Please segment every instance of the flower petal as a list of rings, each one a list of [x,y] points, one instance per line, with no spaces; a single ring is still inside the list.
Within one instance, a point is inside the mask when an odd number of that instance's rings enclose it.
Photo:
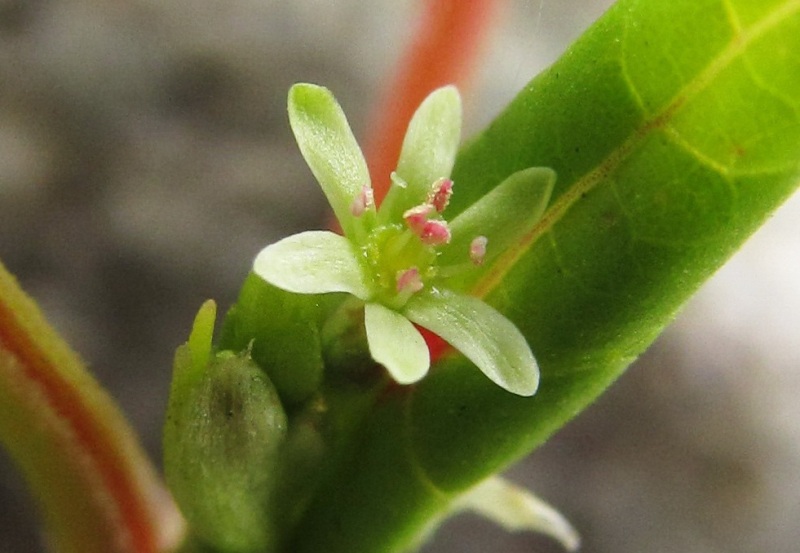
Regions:
[[[366,162],[341,108],[330,91],[324,87],[308,84],[295,84],[289,92],[288,111],[291,126],[303,156],[322,188],[344,232],[350,238],[361,239],[364,235],[363,227],[369,219],[364,217],[354,217],[350,209],[354,201],[363,194],[364,187],[370,187],[370,178]],[[374,206],[367,207],[374,213]]]
[[[451,240],[449,245],[441,249],[439,260],[440,265],[456,265],[469,260],[470,246],[476,237],[483,236],[487,238],[486,251],[482,264],[486,265],[497,255],[510,247],[532,229],[543,214],[549,201],[556,178],[555,172],[548,168],[536,167],[518,171],[510,176],[450,222]]]
[[[469,510],[495,522],[510,531],[526,531],[539,532],[550,536],[559,541],[566,551],[573,552],[578,550],[580,543],[579,535],[566,518],[553,507],[527,490],[516,485],[501,477],[492,476],[482,482],[457,499],[452,509],[456,512]]]
[[[363,300],[368,299],[371,295],[368,277],[366,276],[352,245],[347,238],[328,231],[308,231],[288,237],[263,249],[255,259],[253,269],[256,274],[274,286],[291,292],[305,294],[315,294],[333,292],[347,292]]]
[[[449,177],[455,158],[460,140],[461,126],[461,100],[457,89],[453,86],[447,86],[434,91],[424,100],[413,116],[404,139],[396,173],[408,185],[404,188],[395,185],[390,188],[381,209],[381,222],[398,221],[403,212],[425,201],[435,182],[444,177]]]
[[[420,380],[428,371],[430,364],[430,358],[428,349],[423,338],[410,321],[400,314],[380,304],[372,303],[367,303],[365,307],[365,326],[370,352],[374,360],[384,366],[399,384],[409,384]]]
[[[514,324],[497,311],[479,299],[454,293],[447,290],[432,290],[426,293],[421,292],[411,298],[402,311],[410,320],[433,332],[456,348],[475,364],[489,379],[510,392],[523,396],[532,396],[538,387],[539,375],[538,366],[525,339]]]

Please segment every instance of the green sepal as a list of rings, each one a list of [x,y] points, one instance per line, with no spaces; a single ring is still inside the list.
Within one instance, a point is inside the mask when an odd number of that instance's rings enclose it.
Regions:
[[[212,355],[212,343],[217,311],[216,304],[213,300],[207,300],[201,307],[195,317],[187,344],[190,355],[190,362],[179,367],[175,367],[173,378],[178,380],[178,385],[190,385],[195,381],[199,380],[203,375]]]

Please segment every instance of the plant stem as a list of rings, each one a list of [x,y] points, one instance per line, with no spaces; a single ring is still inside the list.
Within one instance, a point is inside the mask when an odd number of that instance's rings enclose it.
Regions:
[[[102,553],[156,553],[174,548],[182,532],[182,520],[167,492],[158,481],[151,465],[137,442],[134,433],[113,401],[90,375],[79,358],[47,323],[33,301],[19,287],[12,276],[0,264],[0,438],[24,473],[39,501],[58,551]]]

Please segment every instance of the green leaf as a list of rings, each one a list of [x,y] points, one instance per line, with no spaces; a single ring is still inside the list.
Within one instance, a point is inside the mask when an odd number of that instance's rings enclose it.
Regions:
[[[380,402],[366,423],[353,466],[346,466],[332,479],[295,532],[294,552],[402,551],[430,517],[442,511],[443,499],[461,492],[530,452],[591,402],[653,341],[684,303],[798,185],[800,171],[800,0],[621,0],[556,63],[530,83],[487,130],[460,152],[452,177],[459,187],[448,210],[462,212],[512,173],[527,167],[551,167],[558,175],[551,202],[536,232],[496,260],[489,275],[474,290],[515,323],[527,338],[541,368],[539,392],[529,399],[509,394],[490,383],[459,355],[440,360],[410,393]]]
[[[307,231],[286,238],[267,247],[259,253],[254,262],[253,271],[264,280],[286,291],[303,294],[318,294],[334,292],[346,292],[366,301],[371,294],[367,278],[352,246],[348,239],[328,231]]]
[[[455,178],[470,179],[469,193],[488,189],[493,179],[478,171],[483,166],[500,175],[524,165],[549,165],[560,175],[543,225],[523,244],[495,262],[496,271],[476,289],[519,327],[528,339],[543,371],[540,392],[527,403],[497,396],[477,381],[458,380],[470,367],[453,359],[450,371],[437,371],[415,398],[413,423],[418,456],[435,483],[456,490],[526,454],[598,395],[653,341],[693,292],[712,274],[798,185],[800,159],[800,2],[706,1],[664,2],[629,1],[618,4],[557,64],[539,77],[459,159]],[[442,442],[449,426],[468,424],[466,418],[474,422],[476,431]],[[476,406],[449,418],[448,406],[461,405],[468,396]],[[469,457],[471,470],[459,470],[452,459]],[[454,197],[452,209],[463,208],[468,198]],[[508,430],[503,435],[493,431],[500,423]]]
[[[490,306],[478,299],[453,293],[447,290],[435,291],[419,293],[411,298],[406,305],[403,312],[412,321],[438,335],[466,356],[494,383],[515,394],[529,396],[535,394],[539,380],[539,369],[525,339],[511,322]]]
[[[275,287],[251,272],[245,281],[236,304],[227,314],[219,339],[219,349],[240,352],[249,351],[253,359],[268,375],[285,405],[293,407],[300,404],[317,390],[322,382],[323,368],[319,324],[321,296],[290,293]]]
[[[352,238],[362,238],[364,233],[363,225],[367,218],[355,218],[351,212],[353,202],[360,194],[364,186],[370,186],[369,172],[361,150],[337,101],[328,89],[310,84],[296,84],[290,89],[288,105],[290,123],[303,156],[322,188],[345,234]]]
[[[413,326],[410,321],[400,314],[379,304],[368,302],[365,306],[365,326],[371,355],[375,361],[383,365],[397,382],[401,384],[410,384],[418,381],[428,372],[430,361],[428,349],[421,335]]]
[[[463,263],[469,256],[470,243],[476,236],[484,236],[488,239],[486,256],[482,267],[488,267],[497,256],[523,239],[540,219],[549,201],[557,175],[550,168],[534,167],[515,172],[450,222],[452,237],[451,243],[443,249],[438,261],[442,265]]]
[[[396,171],[397,175],[405,184],[406,189],[395,183],[390,189],[381,207],[380,217],[383,222],[399,220],[406,210],[424,202],[434,182],[441,178],[450,176],[461,137],[461,100],[457,89],[453,85],[435,90],[425,99],[413,116],[404,139]]]

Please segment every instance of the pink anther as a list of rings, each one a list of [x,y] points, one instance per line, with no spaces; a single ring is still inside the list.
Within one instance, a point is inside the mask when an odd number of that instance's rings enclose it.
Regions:
[[[442,245],[450,242],[451,234],[448,226],[445,221],[437,220],[430,220],[425,223],[419,236],[423,243],[430,245]]]
[[[420,235],[422,233],[430,215],[434,212],[434,207],[430,204],[425,203],[407,210],[403,215],[403,217],[407,225],[415,234]]]
[[[433,189],[428,199],[428,202],[433,205],[437,212],[442,213],[447,206],[452,195],[453,189],[453,183],[451,179],[443,178],[435,182],[433,186]]]

